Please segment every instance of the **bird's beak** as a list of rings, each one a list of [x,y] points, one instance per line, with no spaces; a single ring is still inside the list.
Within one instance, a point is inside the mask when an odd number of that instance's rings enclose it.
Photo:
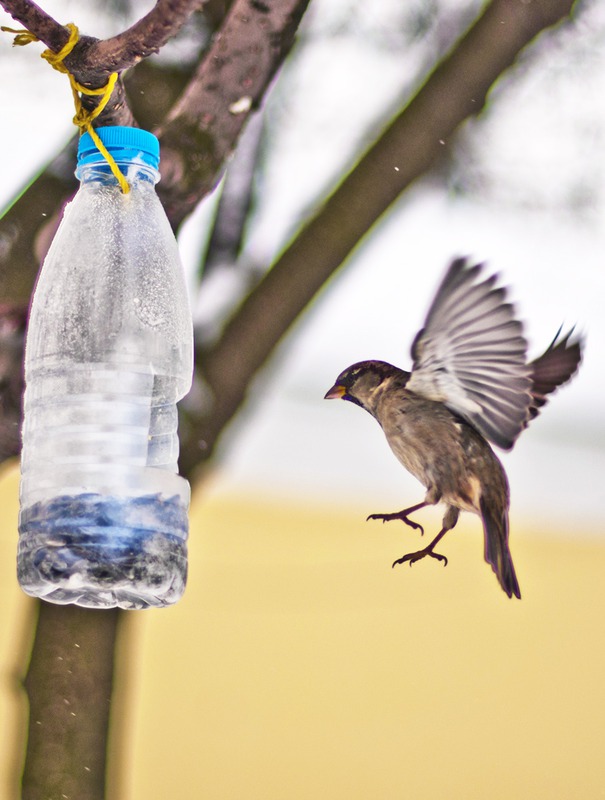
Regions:
[[[339,399],[343,398],[346,392],[345,387],[339,384],[335,384],[325,395],[324,399]]]

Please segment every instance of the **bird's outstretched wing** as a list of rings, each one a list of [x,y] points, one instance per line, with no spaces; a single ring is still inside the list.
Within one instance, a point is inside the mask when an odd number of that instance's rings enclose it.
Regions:
[[[514,308],[506,299],[506,289],[495,287],[498,276],[494,275],[479,281],[482,265],[468,266],[466,259],[459,258],[450,265],[431,305],[423,328],[417,335],[412,347],[413,369],[407,388],[425,397],[442,402],[470,423],[488,440],[508,450],[527,423],[531,401],[532,369],[526,362],[527,345],[521,322],[516,319]]]

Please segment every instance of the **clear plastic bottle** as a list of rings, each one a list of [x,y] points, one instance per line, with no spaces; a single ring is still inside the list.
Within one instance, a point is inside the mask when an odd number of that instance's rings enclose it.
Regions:
[[[163,606],[176,602],[185,590],[190,484],[177,474],[178,443],[176,402],[189,391],[192,377],[192,320],[176,241],[154,188],[159,176],[159,142],[151,133],[133,128],[109,127],[96,130],[128,180],[131,192],[124,194],[88,133],[80,138],[77,173],[82,185],[65,212],[40,274],[33,300],[26,343],[24,416],[19,519],[18,579],[25,592],[52,602],[98,608]]]

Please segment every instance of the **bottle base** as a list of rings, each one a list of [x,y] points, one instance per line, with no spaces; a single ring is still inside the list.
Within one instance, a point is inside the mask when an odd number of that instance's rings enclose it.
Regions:
[[[47,502],[35,504],[21,513],[17,573],[20,585],[27,594],[58,604],[74,604],[90,608],[109,608],[138,609],[171,605],[179,600],[185,589],[187,570],[187,510],[178,497],[166,498],[155,495],[132,498],[88,494],[75,496],[61,496]]]

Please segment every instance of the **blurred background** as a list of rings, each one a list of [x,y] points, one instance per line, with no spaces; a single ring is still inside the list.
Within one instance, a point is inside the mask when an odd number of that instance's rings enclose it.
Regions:
[[[222,441],[210,475],[195,493],[192,511],[189,585],[185,598],[173,609],[128,614],[119,651],[109,796],[118,800],[336,798],[602,798],[605,770],[600,753],[605,702],[603,477],[605,473],[603,397],[605,205],[605,13],[598,3],[582,2],[571,22],[540,37],[491,92],[487,108],[444,145],[444,161],[402,197],[362,243],[281,345]],[[480,521],[466,514],[443,542],[448,568],[433,562],[391,569],[392,560],[417,547],[417,533],[403,526],[364,522],[369,513],[397,510],[422,500],[423,488],[397,464],[374,420],[350,404],[324,403],[322,397],[343,367],[368,357],[408,367],[410,345],[448,261],[458,254],[488,262],[510,288],[535,356],[545,349],[562,323],[586,335],[585,362],[573,383],[559,392],[503,461],[512,487],[511,547],[524,599],[517,603],[506,599],[484,559]],[[316,203],[374,140],[384,124],[481,9],[482,3],[381,1],[380,7],[352,0],[312,0],[293,51],[271,90],[260,133],[248,127],[249,148],[260,153],[237,268],[219,257],[199,286],[198,265],[207,246],[220,192],[205,200],[179,235],[196,320],[211,338],[224,312],[290,240]],[[72,136],[72,99],[65,79],[37,58],[36,46],[11,49],[7,34],[0,43],[2,168],[0,205],[4,208]],[[14,572],[19,467],[5,463],[0,479],[0,786],[14,787],[24,702],[17,685],[30,647],[32,606],[18,589]],[[111,36],[141,15],[146,3],[115,4],[45,1],[45,11],[98,37]],[[187,60],[187,31],[157,57],[171,63]],[[430,530],[440,525],[439,509],[418,516]]]

